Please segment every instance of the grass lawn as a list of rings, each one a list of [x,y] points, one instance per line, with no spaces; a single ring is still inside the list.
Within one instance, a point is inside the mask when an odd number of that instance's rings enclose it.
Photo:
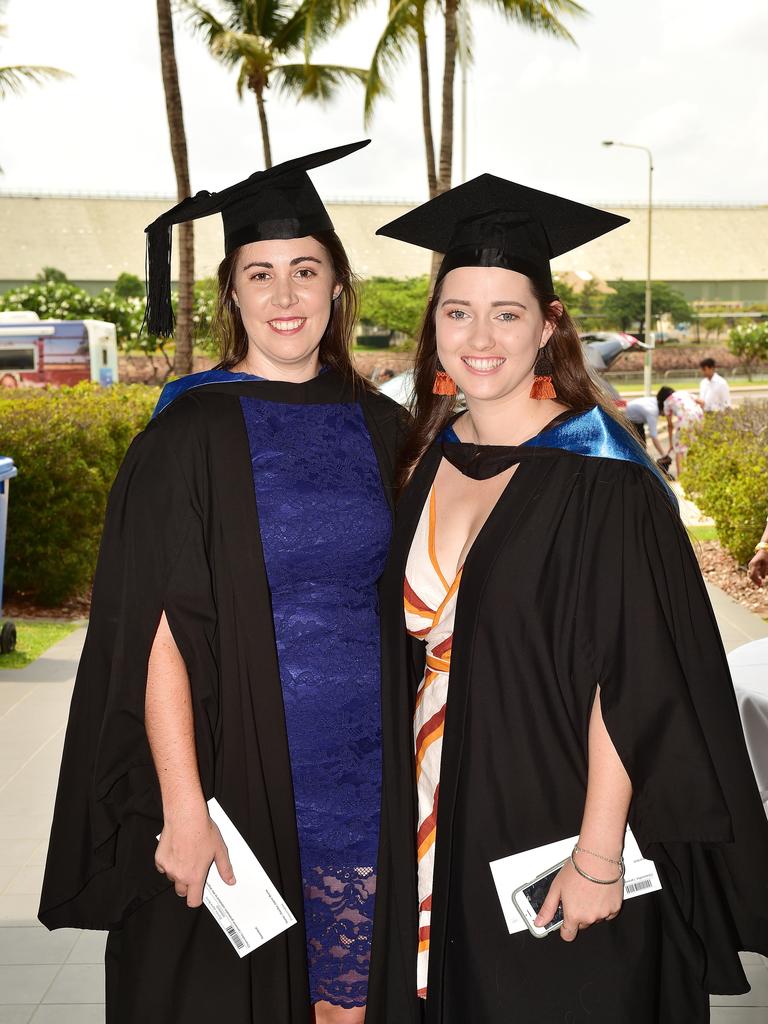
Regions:
[[[718,539],[715,525],[694,525],[687,528],[688,535],[699,541],[709,541]]]
[[[48,649],[75,629],[80,623],[52,623],[41,620],[14,620],[17,628],[17,640],[16,649],[12,652],[0,655],[0,672],[4,669],[17,669],[22,668],[32,663]]]

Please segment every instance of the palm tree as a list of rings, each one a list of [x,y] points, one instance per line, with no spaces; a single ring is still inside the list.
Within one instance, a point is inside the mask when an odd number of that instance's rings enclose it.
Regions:
[[[340,86],[350,81],[366,84],[367,69],[336,65],[311,63],[309,59],[312,42],[327,35],[329,22],[320,19],[321,10],[313,0],[305,0],[297,6],[289,0],[221,0],[226,13],[221,20],[202,5],[191,0],[183,0],[190,13],[190,19],[194,29],[203,35],[212,54],[225,65],[238,68],[237,91],[240,98],[248,91],[254,94],[258,110],[266,168],[273,164],[266,108],[266,89],[275,86],[278,92],[295,98],[327,102]],[[294,55],[304,55],[302,62],[285,62]]]
[[[421,82],[422,121],[426,153],[429,198],[451,187],[451,173],[453,157],[453,102],[455,70],[457,55],[459,12],[464,13],[463,23],[469,36],[471,32],[469,9],[461,10],[463,4],[469,4],[469,0],[391,0],[387,23],[375,49],[368,77],[365,100],[365,119],[369,122],[377,100],[390,92],[388,80],[408,54],[411,45],[415,42],[418,48]],[[572,43],[574,38],[560,19],[564,16],[580,16],[587,12],[576,0],[490,0],[490,5],[509,21]],[[429,15],[439,10],[444,14],[444,62],[442,92],[442,120],[438,165],[436,158],[430,99],[430,75],[426,43],[426,22]],[[472,59],[468,38],[463,51]]]
[[[172,153],[177,185],[177,198],[179,202],[191,195],[187,148],[174,42],[171,0],[157,0],[158,31],[161,57],[161,64]],[[194,246],[193,223],[189,221],[179,225],[179,286],[175,338],[174,372],[178,375],[185,375],[193,372],[193,356],[192,317],[194,294]]]
[[[428,12],[428,0],[391,0],[388,21],[375,49],[368,75],[364,109],[366,126],[370,121],[376,101],[381,96],[391,93],[387,78],[405,58],[410,44],[416,42],[418,50],[420,70],[422,126],[424,138],[429,199],[437,195],[438,187],[430,97],[430,73],[427,48],[426,19]]]
[[[44,66],[35,66],[16,65],[12,66],[0,66],[0,100],[10,95],[17,95],[22,93],[27,84],[42,84],[47,80],[59,80],[67,77],[71,77],[70,73],[54,67]],[[0,36],[4,36],[8,33],[6,26],[0,22]],[[7,5],[6,0],[0,0],[0,15],[4,12]]]

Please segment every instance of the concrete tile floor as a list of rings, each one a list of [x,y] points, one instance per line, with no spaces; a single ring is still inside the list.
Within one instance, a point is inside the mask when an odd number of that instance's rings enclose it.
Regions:
[[[104,1024],[103,961],[105,933],[63,929],[51,934],[38,923],[36,916],[51,813],[75,668],[86,630],[78,629],[26,670],[0,672],[0,1024]],[[753,953],[742,956],[753,991],[738,997],[712,996],[712,1024],[768,1024],[768,962]],[[709,588],[726,650],[768,634],[768,625],[739,606],[718,590]]]

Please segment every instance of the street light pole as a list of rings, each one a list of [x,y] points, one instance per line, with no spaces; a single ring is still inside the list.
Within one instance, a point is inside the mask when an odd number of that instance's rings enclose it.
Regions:
[[[638,145],[608,140],[601,143],[605,146],[615,146],[642,150],[648,156],[648,194],[647,217],[647,249],[644,322],[645,334],[645,341],[649,348],[645,351],[644,370],[644,392],[646,396],[650,396],[652,392],[652,360],[655,343],[655,337],[652,327],[652,281],[651,274],[652,240],[653,186],[653,159],[651,149]]]

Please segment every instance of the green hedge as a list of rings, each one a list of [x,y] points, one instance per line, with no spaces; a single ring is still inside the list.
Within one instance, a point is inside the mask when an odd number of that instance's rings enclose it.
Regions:
[[[158,396],[158,389],[141,385],[119,385],[105,390],[89,383],[70,388],[11,391],[0,390],[0,455],[13,457],[19,475],[11,482],[6,550],[5,591],[27,595],[43,605],[57,605],[86,589],[94,571],[108,492],[130,441],[148,420]]]
[[[721,544],[742,564],[746,564],[752,556],[755,543],[762,534],[768,509],[768,402],[751,402],[725,413],[706,414],[703,424],[692,434],[681,481],[686,491],[704,513],[714,519]]]

